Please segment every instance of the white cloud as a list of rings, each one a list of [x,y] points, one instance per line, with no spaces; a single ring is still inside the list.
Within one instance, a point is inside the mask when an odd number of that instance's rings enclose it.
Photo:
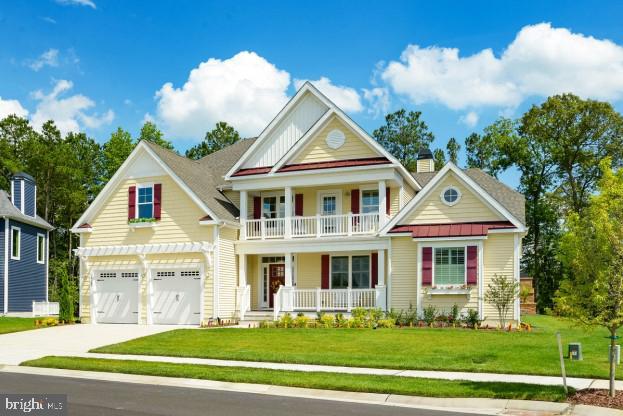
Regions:
[[[364,98],[368,103],[368,113],[369,113],[376,117],[386,114],[388,112],[390,105],[390,96],[388,88],[377,87],[370,89],[363,89]]]
[[[43,20],[47,22],[52,24],[56,24],[57,22],[56,20],[48,16],[45,16],[41,18]]]
[[[74,5],[92,7],[90,8],[96,9],[96,4],[91,0],[56,0],[57,3],[63,5]]]
[[[60,131],[64,134],[79,131],[83,128],[97,128],[103,125],[111,123],[114,118],[114,112],[110,109],[102,114],[92,113],[85,112],[95,106],[95,103],[89,98],[81,94],[77,94],[66,97],[60,97],[73,88],[73,82],[65,80],[58,80],[49,94],[45,94],[42,90],[38,90],[32,93],[32,97],[38,101],[35,113],[31,116],[31,122],[36,129],[40,129],[43,124],[49,120],[53,120]]]
[[[459,121],[468,127],[471,128],[475,127],[479,120],[479,117],[477,113],[473,111],[470,111],[459,118]]]
[[[341,109],[346,112],[359,112],[363,110],[363,106],[361,102],[361,98],[358,92],[354,89],[350,87],[334,85],[328,77],[322,77],[317,80],[309,80],[314,86],[332,101]],[[296,90],[300,89],[307,80],[301,79],[295,79],[294,83]]]
[[[212,58],[192,70],[187,80],[181,88],[175,88],[171,82],[166,82],[156,94],[157,104],[157,118],[162,121],[168,134],[184,137],[201,137],[219,121],[225,121],[234,126],[243,136],[258,135],[288,100],[287,89],[290,83],[290,75],[254,52],[243,51],[228,59],[223,60]]]
[[[5,100],[0,97],[0,119],[3,119],[8,116],[14,114],[20,117],[25,117],[28,115],[28,111],[24,108],[18,100]]]
[[[558,93],[572,92],[584,97],[608,100],[619,100],[623,98],[623,47],[611,41],[575,33],[563,28],[552,28],[549,22],[523,27],[499,58],[489,48],[469,56],[461,57],[457,48],[425,47],[410,44],[403,52],[399,61],[392,61],[381,70],[380,77],[397,93],[405,96],[417,104],[429,102],[440,103],[452,109],[474,108],[483,106],[514,107],[530,96],[546,96]]]
[[[56,67],[59,65],[58,60],[59,50],[51,48],[43,53],[37,58],[29,62],[28,65],[32,70],[37,71],[41,69],[45,66]]]

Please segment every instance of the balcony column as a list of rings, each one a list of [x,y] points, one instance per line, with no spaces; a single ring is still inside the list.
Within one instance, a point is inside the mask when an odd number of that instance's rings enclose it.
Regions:
[[[246,254],[239,254],[238,257],[238,277],[237,300],[239,311],[240,320],[244,319],[245,314],[249,305],[247,305],[245,297],[247,284],[247,261],[246,263],[247,258]]]
[[[378,266],[377,270],[378,274],[377,284],[375,288],[376,292],[376,307],[387,311],[386,289],[385,262],[385,250],[378,250],[377,254],[378,256]]]
[[[294,303],[293,272],[292,252],[287,252],[289,253],[285,253],[285,284],[282,290],[283,297],[282,298],[282,310],[287,311],[292,311]]]
[[[247,206],[248,202],[248,197],[247,192],[248,191],[244,190],[240,192],[240,215],[239,215],[241,226],[241,240],[246,240],[246,223],[248,208]]]
[[[284,232],[285,234],[285,238],[291,238],[292,212],[293,212],[292,205],[292,188],[288,186],[289,187],[285,187],[285,228]]]
[[[379,228],[381,228],[385,225],[386,221],[386,183],[383,179],[378,182],[379,207]]]

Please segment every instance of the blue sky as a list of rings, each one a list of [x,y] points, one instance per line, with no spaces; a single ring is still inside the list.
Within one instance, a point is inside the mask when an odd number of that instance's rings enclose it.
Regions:
[[[452,135],[461,142],[471,131],[479,131],[501,114],[515,117],[551,93],[568,91],[612,102],[620,112],[623,108],[623,2],[553,2],[360,2],[257,2],[56,0],[22,1],[4,1],[0,7],[0,112],[22,112],[36,123],[53,116],[65,130],[82,129],[102,143],[118,125],[136,134],[145,118],[154,119],[181,151],[201,139],[217,120],[227,119],[245,135],[255,135],[295,90],[296,80],[318,80],[361,126],[370,132],[383,123],[382,114],[402,107],[420,110],[436,137],[434,147],[443,147]]]

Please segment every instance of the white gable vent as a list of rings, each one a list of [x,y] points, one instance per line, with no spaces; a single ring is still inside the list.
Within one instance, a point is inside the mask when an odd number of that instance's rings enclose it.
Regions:
[[[345,142],[345,137],[344,133],[340,130],[339,129],[335,129],[331,131],[330,131],[327,136],[326,138],[326,142],[329,148],[333,149],[337,149],[341,147]]]

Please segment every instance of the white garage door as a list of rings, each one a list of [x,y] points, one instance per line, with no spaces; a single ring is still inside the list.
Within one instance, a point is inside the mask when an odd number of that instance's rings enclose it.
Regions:
[[[196,269],[170,270],[153,270],[152,275],[153,282],[151,303],[152,321],[155,324],[200,324],[200,314],[201,284],[200,271]]]
[[[135,271],[103,271],[97,273],[95,287],[94,298],[94,302],[96,306],[96,319],[98,323],[138,323],[138,286],[139,274]]]

